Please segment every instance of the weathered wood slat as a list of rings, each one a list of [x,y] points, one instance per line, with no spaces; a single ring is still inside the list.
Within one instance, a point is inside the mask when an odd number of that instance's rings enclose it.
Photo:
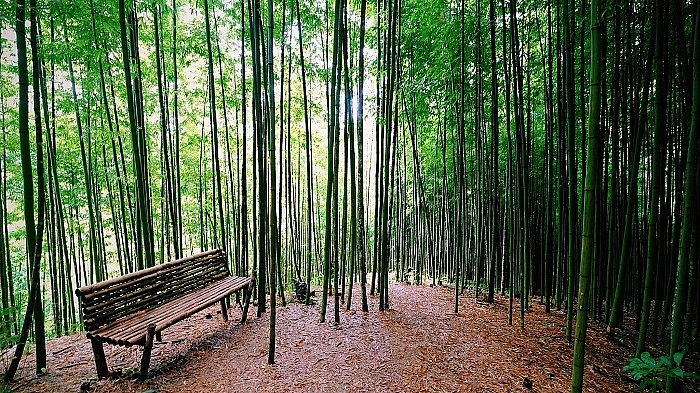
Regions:
[[[123,307],[110,313],[107,320],[101,319],[99,314],[95,315],[92,319],[86,320],[85,324],[91,326],[90,330],[94,330],[102,326],[108,325],[128,318],[135,314],[158,307],[163,304],[168,304],[178,298],[171,296],[166,291],[165,293],[161,293],[156,296],[155,295],[147,301],[142,302],[136,307]],[[188,293],[183,293],[182,296],[184,296]],[[191,293],[195,291],[187,291]]]
[[[221,270],[226,270],[226,260],[223,256],[210,256],[203,259],[179,264],[169,262],[169,266],[160,270],[156,270],[147,275],[140,276],[131,281],[122,281],[112,286],[100,288],[99,290],[87,292],[81,291],[81,295],[88,302],[106,295],[110,295],[115,293],[128,292],[132,290],[134,286],[141,286],[146,282],[159,279],[163,277],[177,277],[185,275],[190,275],[198,269],[205,267],[216,266],[220,266]],[[159,266],[165,266],[165,264]]]
[[[105,297],[102,302],[98,303],[92,302],[84,306],[84,311],[88,315],[98,312],[103,314],[107,313],[113,309],[117,309],[121,306],[128,306],[132,309],[139,306],[140,303],[147,303],[154,298],[175,298],[200,288],[225,277],[229,276],[227,272],[223,272],[212,269],[202,272],[208,276],[208,280],[204,280],[198,275],[194,275],[190,277],[169,281],[153,282],[131,293],[123,295],[117,298]],[[146,301],[145,297],[149,297]],[[116,294],[113,296],[120,296]]]
[[[134,345],[143,345],[150,348],[149,341],[155,334],[158,338],[162,330],[224,299],[237,291],[245,290],[245,301],[244,314],[241,322],[245,320],[251,291],[250,287],[254,284],[254,277],[236,277],[230,275],[226,255],[222,250],[212,250],[76,289],[75,293],[80,298],[86,335],[92,342],[98,374],[100,378],[108,376],[108,370],[102,349],[102,343],[127,346]],[[147,373],[149,360],[149,348],[145,349],[141,369],[143,377]],[[227,320],[226,311],[222,302],[223,318]]]
[[[159,321],[159,332],[175,323],[204,309],[213,303],[208,302],[204,303],[199,302],[203,298],[196,298],[186,304],[166,305],[152,312],[145,313],[137,318],[133,326],[125,327],[120,325],[116,326],[116,332],[105,332],[112,335],[108,336],[110,342],[126,346],[141,344],[144,338],[145,328],[153,321]],[[96,335],[99,340],[107,337],[107,336]]]
[[[128,281],[118,280],[113,285],[105,286],[101,286],[98,288],[90,290],[85,290],[86,286],[75,291],[80,296],[87,302],[98,301],[99,298],[117,293],[129,292],[136,285],[142,286],[147,282],[169,274],[175,273],[192,266],[200,266],[204,259],[201,260],[191,260],[180,263],[170,262],[155,267],[147,274],[139,275]],[[123,278],[124,276],[113,279]],[[130,274],[136,274],[137,272]]]
[[[151,291],[150,287],[155,284],[163,285],[168,284],[172,284],[181,280],[194,277],[207,278],[211,281],[216,278],[206,276],[209,271],[219,271],[227,274],[228,272],[225,266],[225,260],[210,260],[204,264],[180,266],[176,266],[177,269],[170,269],[151,275],[142,277],[130,283],[121,283],[117,286],[111,288],[103,289],[98,292],[92,293],[81,298],[88,309],[93,304],[103,305],[106,297],[114,300],[122,298],[126,301],[131,299],[135,293],[146,291]]]
[[[187,278],[179,278],[179,281],[170,282],[166,280],[148,285],[122,297],[117,295],[113,298],[106,297],[103,303],[92,302],[84,306],[84,323],[88,329],[92,330],[115,321],[139,311],[148,309],[194,291],[208,284],[229,276],[228,273],[217,268],[200,269]],[[202,279],[203,275],[207,275],[207,279]]]
[[[177,269],[172,268],[160,271],[148,276],[142,276],[135,279],[127,290],[126,282],[119,282],[117,292],[108,292],[109,288],[101,288],[97,290],[102,294],[98,297],[85,298],[81,296],[84,318],[84,325],[87,330],[93,330],[140,311],[152,308],[177,297],[205,286],[214,281],[229,276],[226,260],[222,253],[218,255],[208,255],[197,261],[200,264],[193,266],[186,264],[174,265]]]
[[[140,343],[138,336],[145,337],[145,328],[150,323],[156,322],[158,332],[170,326],[174,323],[206,308],[224,298],[247,286],[250,281],[250,277],[230,277],[208,287],[151,310],[135,314],[128,318],[88,333],[88,337],[118,345],[134,345]]]
[[[221,250],[211,250],[185,257],[178,260],[166,263],[121,276],[93,284],[84,286],[75,290],[76,295],[80,296],[104,288],[106,288],[119,283],[128,281],[132,281],[137,278],[147,275],[155,271],[162,270],[174,265],[181,264],[188,261],[201,259],[222,252]]]

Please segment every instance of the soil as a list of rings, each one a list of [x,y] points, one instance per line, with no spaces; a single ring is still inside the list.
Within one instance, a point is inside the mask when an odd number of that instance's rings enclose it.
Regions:
[[[378,311],[377,298],[370,297],[370,312],[360,312],[359,287],[355,292],[351,311],[340,311],[340,324],[333,325],[333,302],[330,296],[326,322],[319,323],[320,304],[308,306],[294,302],[277,310],[275,365],[268,365],[269,312],[257,319],[253,307],[245,324],[237,323],[241,311],[236,307],[229,310],[231,322],[223,322],[218,305],[195,315],[163,331],[163,341],[154,345],[149,378],[142,383],[137,379],[141,348],[105,345],[106,358],[114,377],[97,381],[91,347],[83,333],[48,341],[48,371],[42,376],[35,376],[33,353],[26,354],[11,390],[15,392],[238,392],[428,392],[564,392],[570,390],[573,346],[565,340],[566,314],[555,310],[547,315],[538,300],[534,300],[526,315],[525,329],[520,329],[516,310],[513,327],[507,324],[508,298],[498,297],[493,305],[477,300],[470,294],[460,297],[459,312],[454,314],[454,295],[449,288],[390,284],[390,311]],[[638,388],[621,369],[633,354],[633,342],[622,334],[614,341],[607,339],[602,325],[590,321],[587,340],[584,392],[638,392]]]

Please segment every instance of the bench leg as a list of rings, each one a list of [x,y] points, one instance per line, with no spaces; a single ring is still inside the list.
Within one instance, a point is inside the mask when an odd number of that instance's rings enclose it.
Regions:
[[[91,343],[94,355],[98,379],[101,379],[109,377],[109,372],[103,347],[103,343],[95,339],[91,339]]]
[[[225,298],[220,301],[221,311],[222,316],[225,322],[229,320],[228,315],[226,304],[226,300]]]
[[[141,362],[141,369],[140,371],[142,380],[147,378],[153,344],[154,337],[155,333],[156,324],[149,324],[145,342],[144,351]]]

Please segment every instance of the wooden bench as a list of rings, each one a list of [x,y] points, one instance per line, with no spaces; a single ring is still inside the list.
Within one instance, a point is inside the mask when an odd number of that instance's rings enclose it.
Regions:
[[[74,291],[81,302],[84,326],[92,345],[98,377],[107,378],[109,373],[102,343],[124,346],[139,345],[144,346],[140,372],[143,379],[147,377],[154,337],[160,340],[160,331],[220,301],[223,320],[229,320],[226,305],[229,296],[235,293],[243,312],[241,322],[245,322],[255,277],[238,277],[230,275],[225,254],[222,250],[212,250],[79,288]],[[243,305],[238,294],[243,289]]]

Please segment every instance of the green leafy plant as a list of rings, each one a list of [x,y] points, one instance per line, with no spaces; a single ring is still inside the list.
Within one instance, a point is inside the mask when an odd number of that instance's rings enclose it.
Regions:
[[[13,334],[12,325],[14,322],[13,316],[14,317],[16,309],[12,308],[0,308],[0,349],[5,350],[15,345],[18,338],[18,335]],[[3,372],[8,368],[11,357],[4,357],[2,362]],[[3,384],[0,383],[0,393],[9,392],[9,388]]]
[[[16,308],[2,308],[0,311],[0,349],[4,349],[12,346],[16,343],[17,336],[13,334],[12,329],[12,325],[14,322],[14,316],[16,312]]]
[[[640,388],[644,391],[649,390],[652,392],[657,392],[663,387],[666,377],[675,377],[681,380],[686,379],[700,379],[700,375],[690,372],[685,371],[680,367],[684,356],[684,352],[677,352],[671,357],[666,355],[662,356],[657,359],[651,356],[648,352],[643,352],[639,358],[633,358],[629,359],[629,363],[622,369],[625,371],[630,371],[632,378],[638,381]]]

